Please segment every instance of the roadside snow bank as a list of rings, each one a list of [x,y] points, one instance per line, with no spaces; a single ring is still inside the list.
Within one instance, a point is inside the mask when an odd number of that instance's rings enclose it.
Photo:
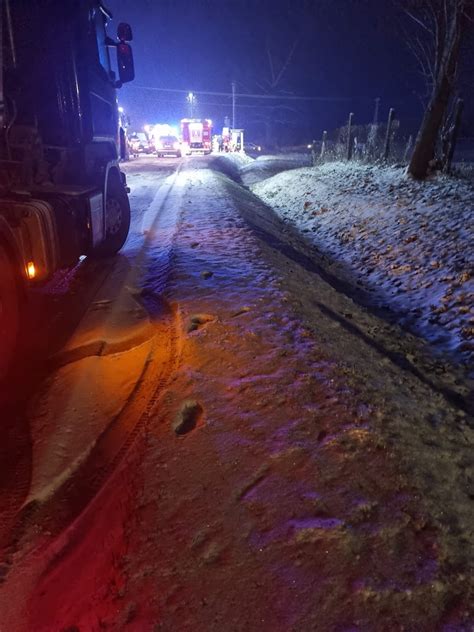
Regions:
[[[252,164],[255,160],[253,158],[244,153],[240,153],[225,153],[220,155],[219,157],[224,158],[240,167],[242,167],[248,164]]]
[[[241,179],[246,186],[251,186],[267,178],[269,178],[285,170],[296,169],[303,167],[310,167],[312,159],[310,154],[282,154],[280,155],[265,155],[259,156],[256,160],[249,164],[245,165],[241,168]]]
[[[218,154],[212,154],[206,161],[202,163],[201,168],[210,168],[210,169],[224,174],[236,182],[241,182],[241,169],[245,167],[247,164],[255,162],[252,158],[244,154],[236,153],[220,153]]]
[[[474,187],[468,183],[441,175],[426,182],[417,182],[405,175],[403,168],[370,166],[351,163],[328,163],[315,168],[306,168],[284,172],[252,186],[253,192],[269,205],[286,221],[296,226],[320,250],[349,265],[360,284],[373,293],[375,304],[388,306],[400,314],[401,323],[436,345],[439,349],[453,353],[457,360],[469,364],[474,356],[474,310],[473,251]]]

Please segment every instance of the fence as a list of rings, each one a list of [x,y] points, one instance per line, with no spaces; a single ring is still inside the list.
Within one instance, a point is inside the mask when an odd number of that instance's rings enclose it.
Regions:
[[[354,125],[354,114],[350,113],[344,126],[335,130],[330,135],[325,131],[320,141],[313,141],[311,147],[313,164],[330,161],[356,159],[363,162],[373,163],[378,162],[406,165],[410,159],[414,145],[414,138],[413,127],[410,133],[407,126],[403,127],[400,121],[395,116],[395,110],[391,107],[386,122],[361,125]],[[439,135],[436,151],[436,168],[442,169],[446,172],[450,172],[453,164],[457,169],[467,165],[472,168],[474,160],[474,144],[473,139],[458,139],[458,135],[463,107],[463,100],[458,98],[452,111]]]
[[[321,140],[313,140],[312,147],[313,164],[331,161],[355,159],[361,161],[371,163],[380,162],[406,164],[410,157],[414,141],[414,135],[403,129],[399,121],[395,116],[395,111],[390,109],[387,121],[382,123],[360,124],[354,124],[354,114],[349,115],[347,124],[329,133],[324,131]]]

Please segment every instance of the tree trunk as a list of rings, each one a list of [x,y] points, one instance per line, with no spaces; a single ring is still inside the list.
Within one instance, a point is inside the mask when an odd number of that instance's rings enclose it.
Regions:
[[[407,171],[416,179],[424,179],[427,175],[431,161],[435,158],[436,148],[439,133],[448,108],[455,78],[463,27],[462,23],[463,1],[457,7],[457,12],[452,16],[444,44],[442,57],[431,98],[423,117],[422,123],[417,137],[414,150]]]
[[[448,80],[445,77],[441,84],[431,98],[424,115],[413,153],[409,164],[408,171],[415,179],[424,179],[427,175],[430,163],[435,157],[436,146],[439,132],[443,122],[449,103],[451,88]]]
[[[265,131],[265,143],[267,148],[269,148],[273,147],[274,143],[274,130],[273,121],[267,119],[264,121]]]
[[[445,158],[445,162],[443,166],[443,170],[447,173],[450,173],[455,150],[460,127],[462,114],[464,105],[464,101],[462,99],[458,99],[456,103],[453,126],[449,133],[449,137],[448,141],[447,150]]]
[[[265,129],[265,144],[267,149],[273,148],[277,148],[279,144],[280,139],[280,135],[278,123],[275,119],[277,113],[277,109],[273,108],[269,108],[269,113],[264,121]]]

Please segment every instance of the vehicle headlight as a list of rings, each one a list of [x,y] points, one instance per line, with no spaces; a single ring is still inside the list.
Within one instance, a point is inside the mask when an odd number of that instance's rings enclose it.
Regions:
[[[175,149],[179,149],[179,142],[174,142],[173,144],[173,148]]]

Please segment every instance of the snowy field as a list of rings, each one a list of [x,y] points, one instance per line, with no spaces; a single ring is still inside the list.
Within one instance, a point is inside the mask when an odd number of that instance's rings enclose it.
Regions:
[[[244,180],[260,198],[274,209],[284,221],[293,225],[322,252],[348,266],[360,285],[372,293],[376,305],[388,307],[399,314],[401,323],[462,363],[471,365],[474,354],[474,311],[473,250],[474,187],[466,181],[440,175],[425,182],[417,182],[405,175],[403,168],[374,166],[339,162],[281,172],[268,178],[265,172],[269,170],[267,158],[243,167]],[[260,163],[267,166],[259,183]]]

